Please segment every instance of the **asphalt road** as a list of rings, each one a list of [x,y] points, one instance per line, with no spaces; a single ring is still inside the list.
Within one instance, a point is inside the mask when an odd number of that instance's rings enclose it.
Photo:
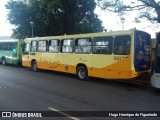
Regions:
[[[121,82],[111,80],[107,80],[99,79],[95,78],[88,81],[83,81],[77,80],[76,75],[66,74],[57,72],[47,71],[32,72],[31,69],[12,66],[4,66],[0,65],[0,111],[57,111],[55,110],[62,111],[160,111],[160,94],[154,92],[148,87],[131,83]],[[73,118],[73,119],[99,119],[101,118],[77,118]],[[64,117],[66,118],[57,118],[60,119],[66,119],[72,120],[72,118]],[[45,119],[54,119],[52,118],[42,118]],[[107,118],[110,119],[116,119],[114,118]],[[134,119],[133,117],[128,119]],[[137,119],[143,119],[142,117]],[[117,119],[122,119],[121,117]]]

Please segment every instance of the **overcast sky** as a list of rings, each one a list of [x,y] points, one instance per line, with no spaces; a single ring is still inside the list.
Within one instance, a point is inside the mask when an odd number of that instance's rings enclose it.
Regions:
[[[95,11],[98,15],[99,17],[103,22],[103,26],[109,31],[121,30],[124,25],[124,27],[125,30],[135,28],[142,30],[143,30],[150,33],[152,36],[153,39],[155,36],[155,32],[158,32],[158,28],[156,28],[156,25],[151,24],[151,23],[144,20],[143,23],[135,23],[134,20],[134,16],[136,16],[136,15],[135,11],[134,14],[132,11],[132,15],[130,15],[124,16],[125,19],[124,22],[123,26],[120,18],[121,17],[119,17],[114,13],[109,12],[105,11],[101,11],[98,7]],[[8,20],[7,19],[7,11],[5,7],[5,3],[6,4],[8,0],[1,0],[0,3],[0,36],[10,36],[12,34],[12,30],[14,27],[13,25],[9,24]]]
[[[5,3],[6,4],[8,0],[0,0],[0,36],[10,36],[12,34],[12,30],[13,26],[9,24],[9,23],[6,16],[7,16],[7,11],[5,7]]]
[[[100,10],[100,8],[97,8],[95,11],[98,15],[101,20],[103,21],[103,26],[108,30],[106,31],[110,31],[121,30],[123,27],[125,31],[126,30],[135,28],[141,30],[143,30],[151,34],[152,38],[155,38],[155,32],[156,32],[160,31],[160,24],[153,24],[149,21],[144,19],[143,22],[139,23],[136,23],[135,21],[135,17],[136,17],[138,13],[134,12],[129,13],[125,16],[122,17],[126,20],[124,20],[124,24],[122,24],[121,17],[116,14],[112,12],[104,11]]]

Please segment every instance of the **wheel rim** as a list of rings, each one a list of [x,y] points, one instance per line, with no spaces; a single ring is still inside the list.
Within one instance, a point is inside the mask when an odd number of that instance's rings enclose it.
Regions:
[[[84,79],[86,76],[86,71],[84,69],[80,69],[78,74],[81,79]]]
[[[37,69],[37,64],[35,63],[33,63],[33,71],[36,71]]]
[[[3,65],[5,65],[5,59],[3,59],[2,62]]]

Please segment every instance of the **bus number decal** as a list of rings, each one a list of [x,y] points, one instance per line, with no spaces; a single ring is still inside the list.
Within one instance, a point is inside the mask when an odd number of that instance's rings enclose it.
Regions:
[[[87,62],[88,61],[81,58],[79,58],[79,61],[83,62]]]
[[[124,58],[128,58],[124,56],[114,56],[114,60],[117,61],[118,61]]]

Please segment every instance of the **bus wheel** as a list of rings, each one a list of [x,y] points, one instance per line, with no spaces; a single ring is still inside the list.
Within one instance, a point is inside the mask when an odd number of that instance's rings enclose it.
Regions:
[[[32,63],[32,69],[34,72],[38,71],[37,64],[36,60],[35,62],[34,60]]]
[[[6,60],[3,56],[2,61],[2,65],[4,65],[5,67],[6,63]]]
[[[86,67],[82,66],[80,66],[79,68],[78,66],[77,72],[78,73],[76,73],[78,78],[81,80],[87,80],[88,78],[88,72]]]

